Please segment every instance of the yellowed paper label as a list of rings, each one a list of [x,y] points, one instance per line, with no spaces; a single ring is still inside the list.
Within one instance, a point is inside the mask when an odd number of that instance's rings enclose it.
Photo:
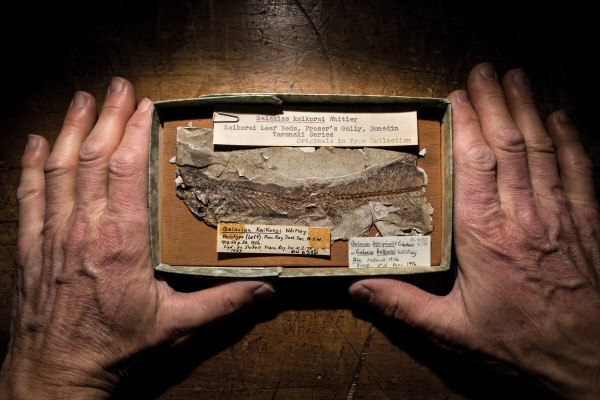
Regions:
[[[213,114],[214,128],[213,144],[218,145],[263,146],[341,146],[345,147],[394,146],[409,146],[418,144],[417,111],[400,111],[392,106],[386,107],[355,107],[349,106],[333,108],[323,108],[323,111],[288,109],[280,109],[276,112],[260,114],[257,107],[235,106],[228,105],[226,109],[217,105]]]
[[[389,237],[370,237],[350,238],[348,245],[349,268],[380,268],[414,266],[431,266],[431,251],[430,236],[391,236]]]
[[[255,253],[288,254],[321,256],[330,254],[330,228],[319,227],[258,225],[227,223],[229,224],[218,224],[217,231],[217,251],[227,253]]]

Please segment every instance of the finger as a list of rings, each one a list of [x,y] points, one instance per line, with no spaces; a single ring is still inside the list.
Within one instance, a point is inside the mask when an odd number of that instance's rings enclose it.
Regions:
[[[557,189],[562,190],[558,173],[554,144],[547,132],[540,118],[526,74],[522,69],[514,69],[507,72],[503,80],[503,86],[511,116],[519,130],[523,135],[527,152],[527,158],[533,190],[543,198],[554,198]]]
[[[175,331],[182,333],[189,333],[194,330],[208,325],[233,314],[244,310],[258,302],[273,296],[275,292],[272,286],[266,282],[256,281],[235,281],[219,285],[200,291],[188,293],[174,293],[166,298],[160,311],[159,317],[164,329],[163,334],[169,334]]]
[[[531,210],[533,198],[533,194],[527,161],[527,155],[524,137],[515,124],[507,106],[503,92],[491,63],[482,63],[473,68],[469,75],[467,85],[469,95],[472,104],[479,117],[484,138],[495,154],[496,162],[498,192],[501,203],[503,207],[519,212]]]
[[[556,153],[562,185],[571,203],[580,208],[598,210],[598,202],[595,190],[595,185],[593,169],[593,164],[586,152],[580,138],[579,133],[568,117],[565,111],[561,110],[554,113],[548,118],[547,125],[549,134],[556,146]]]
[[[21,160],[21,173],[19,186],[17,190],[17,200],[19,205],[17,262],[19,266],[30,268],[41,267],[39,262],[33,263],[28,258],[38,253],[34,247],[39,246],[41,241],[40,237],[44,226],[46,197],[45,188],[44,166],[49,154],[49,147],[47,141],[40,136],[30,135]]]
[[[588,263],[579,263],[578,265],[587,265],[588,269],[582,270],[594,285],[598,287],[600,272],[600,227],[600,211],[596,195],[593,168],[593,163],[585,151],[578,132],[565,111],[561,110],[551,114],[547,121],[548,132],[555,144],[560,178],[562,185],[571,205],[571,214],[575,222],[575,228],[578,235],[585,244],[584,250]]]
[[[452,291],[449,295],[441,297],[427,292],[407,282],[386,278],[369,278],[359,280],[350,286],[349,293],[353,299],[368,304],[381,314],[427,333],[432,333],[436,336],[450,340],[459,329],[455,328],[460,325],[462,320],[459,312],[458,302],[454,301],[456,291]]]
[[[90,132],[96,120],[97,114],[95,99],[88,93],[79,91],[75,93],[66,114],[61,131],[46,162],[45,168],[46,176],[46,209],[49,217],[64,220],[63,216],[72,210],[75,201],[77,168],[79,161],[79,151],[81,144]]]
[[[109,190],[108,194],[109,202],[106,209],[115,214],[122,215],[127,219],[133,216],[146,217],[147,213],[148,168],[150,129],[152,102],[148,99],[143,99],[125,127],[125,133],[118,148],[111,157],[109,163]]]
[[[42,234],[44,228],[46,195],[45,188],[44,166],[49,154],[49,147],[47,142],[44,138],[34,135],[30,135],[21,160],[21,174],[19,186],[17,190],[17,198],[19,206],[17,250],[17,285],[18,291],[14,293],[19,312],[25,312],[27,298],[34,297],[29,303],[37,304],[37,299],[41,296],[39,283],[43,267],[43,261],[41,257],[43,241]]]
[[[126,123],[134,112],[135,102],[135,96],[133,87],[130,82],[123,78],[113,77],[103,106],[97,122],[90,134],[82,144],[79,155],[79,170],[77,176],[77,204],[85,214],[97,209],[102,209],[106,206],[108,186],[108,160],[118,146],[124,134]]]
[[[495,154],[484,139],[479,118],[471,105],[466,90],[457,90],[448,95],[452,105],[453,150],[455,185],[455,219],[456,231],[458,236],[482,225],[475,217],[480,216],[489,219],[492,213],[501,212],[496,180],[496,161]]]

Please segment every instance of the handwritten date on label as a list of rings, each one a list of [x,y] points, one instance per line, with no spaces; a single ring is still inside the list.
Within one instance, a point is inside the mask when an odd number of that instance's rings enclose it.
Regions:
[[[350,238],[348,245],[349,268],[383,268],[396,267],[427,266],[431,266],[430,236],[394,236],[392,237],[370,237]]]
[[[284,226],[237,224],[228,223],[226,224],[218,224],[217,231],[217,251],[225,253],[259,253],[305,255],[314,256],[330,255],[330,228],[318,227]]]

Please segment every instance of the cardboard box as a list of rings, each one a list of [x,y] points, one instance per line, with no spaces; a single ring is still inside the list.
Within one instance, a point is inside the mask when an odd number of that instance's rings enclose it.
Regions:
[[[149,202],[152,260],[155,270],[206,277],[281,277],[398,275],[444,271],[450,268],[452,237],[452,212],[453,200],[451,105],[447,99],[391,96],[272,94],[224,94],[203,96],[198,98],[155,102],[152,116],[149,170]],[[327,257],[280,255],[216,253],[216,229],[197,219],[176,195],[176,165],[171,161],[176,154],[176,127],[188,126],[212,128],[214,106],[240,104],[314,107],[316,111],[321,107],[334,105],[375,106],[405,106],[413,108],[417,111],[419,137],[419,149],[426,149],[426,155],[418,159],[418,166],[426,171],[429,180],[426,190],[427,199],[433,207],[433,230],[431,234],[431,265],[375,268],[348,268],[348,242],[339,240],[331,246],[331,255]]]

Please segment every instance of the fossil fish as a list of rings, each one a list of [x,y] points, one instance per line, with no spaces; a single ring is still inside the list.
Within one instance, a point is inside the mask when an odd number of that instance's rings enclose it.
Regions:
[[[433,228],[431,215],[434,211],[425,196],[427,177],[423,170],[416,167],[416,155],[394,151],[368,148],[360,149],[321,148],[313,152],[281,147],[226,151],[214,151],[212,147],[212,131],[208,129],[190,128],[178,128],[176,192],[195,216],[211,226],[226,222],[256,224],[318,226],[331,227],[331,241],[364,235],[374,225],[382,236],[430,233]]]

